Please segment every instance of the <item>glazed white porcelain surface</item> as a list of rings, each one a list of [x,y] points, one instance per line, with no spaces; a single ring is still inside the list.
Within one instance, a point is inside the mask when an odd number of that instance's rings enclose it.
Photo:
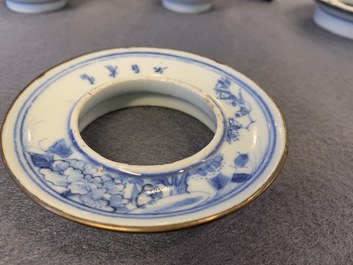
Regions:
[[[6,0],[6,4],[9,9],[16,12],[22,13],[26,13],[30,14],[50,12],[53,11],[58,10],[66,6],[67,2],[67,0]]]
[[[209,11],[212,7],[212,2],[214,1],[206,0],[162,0],[162,3],[165,8],[172,11],[182,13],[188,13],[190,14],[201,13]]]
[[[273,181],[284,163],[287,145],[286,126],[280,111],[263,90],[246,77],[234,70],[209,59],[185,52],[150,48],[128,48],[107,50],[81,56],[56,66],[35,80],[24,89],[10,108],[4,123],[1,136],[3,157],[7,167],[20,187],[33,199],[50,210],[69,219],[97,227],[123,231],[161,231],[182,228],[206,222],[230,213],[243,206],[263,192]],[[129,165],[106,159],[91,149],[80,136],[80,131],[96,118],[113,110],[136,106],[162,106],[188,113],[201,121],[215,132],[214,138],[205,148],[192,156],[170,164],[146,166]]]
[[[349,5],[353,5],[353,0],[341,0],[341,2],[343,2],[345,4]]]
[[[317,6],[314,17],[314,21],[321,27],[331,32],[340,36],[348,38],[353,39],[353,7],[351,6],[352,2],[350,1],[328,0],[317,0]]]

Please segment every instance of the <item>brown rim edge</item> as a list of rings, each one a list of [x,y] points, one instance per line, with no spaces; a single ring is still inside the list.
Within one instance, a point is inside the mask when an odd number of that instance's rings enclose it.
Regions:
[[[247,205],[258,197],[268,189],[278,176],[285,163],[288,152],[288,129],[286,121],[283,114],[273,99],[267,93],[267,92],[246,76],[230,67],[217,61],[194,53],[168,49],[162,49],[168,51],[182,52],[187,54],[196,55],[202,58],[205,58],[223,66],[230,68],[239,73],[244,77],[248,79],[261,89],[272,102],[278,111],[283,122],[285,142],[285,147],[277,164],[274,171],[268,180],[254,193],[244,201],[224,211],[204,218],[181,223],[167,225],[142,227],[138,226],[121,226],[91,221],[68,214],[46,203],[30,192],[26,189],[13,173],[8,165],[7,161],[4,154],[2,142],[2,133],[9,113],[20,95],[34,82],[56,67],[65,63],[93,53],[119,49],[120,48],[111,48],[85,53],[71,58],[57,64],[35,77],[29,84],[25,86],[15,98],[6,112],[4,120],[0,130],[0,154],[6,169],[9,173],[11,177],[23,193],[27,195],[32,200],[51,212],[71,221],[88,226],[112,231],[127,232],[149,233],[173,231],[193,227],[220,219],[233,213]],[[154,47],[130,47],[120,49],[142,48],[146,48],[150,49]],[[163,48],[154,48],[158,50]]]

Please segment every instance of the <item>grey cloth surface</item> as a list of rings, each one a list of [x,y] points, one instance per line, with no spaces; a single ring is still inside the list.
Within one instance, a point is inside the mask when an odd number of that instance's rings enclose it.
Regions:
[[[166,11],[157,0],[70,0],[69,6],[62,11],[41,15],[23,15],[7,11],[4,2],[0,3],[0,122],[4,120],[6,111],[21,89],[41,72],[60,62],[83,53],[114,47],[147,46],[185,50],[218,60],[242,72],[254,80],[271,95],[286,117],[289,130],[289,156],[280,176],[270,189],[251,204],[231,215],[211,223],[190,229],[166,233],[146,234],[133,234],[105,231],[74,223],[45,210],[24,195],[11,179],[1,162],[0,165],[0,264],[321,264],[353,264],[353,64],[353,42],[334,35],[319,28],[312,21],[315,3],[308,0],[283,0],[270,3],[258,0],[218,0],[212,12],[200,15],[183,15]],[[102,124],[118,122],[140,138],[151,138],[149,132],[156,136],[149,142],[156,152],[148,152],[148,161],[136,154],[147,151],[149,147],[136,145],[126,148],[130,132],[125,137],[126,141],[115,141],[106,147],[108,154],[124,148],[128,160],[150,163],[156,163],[180,158],[196,151],[207,143],[212,134],[198,122],[187,116],[159,109],[123,111],[108,116],[96,122],[84,134],[92,144],[102,145],[97,140],[114,136],[116,127],[105,126],[106,130],[100,130]],[[201,136],[198,141],[182,141],[184,134]],[[153,123],[160,127],[161,134],[153,133]],[[140,120],[138,127],[126,121]],[[164,154],[163,147],[170,151],[167,159]],[[151,122],[156,118],[163,120],[161,124]],[[164,142],[164,147],[155,146]],[[167,139],[180,139],[171,142]],[[187,122],[188,128],[182,129]]]

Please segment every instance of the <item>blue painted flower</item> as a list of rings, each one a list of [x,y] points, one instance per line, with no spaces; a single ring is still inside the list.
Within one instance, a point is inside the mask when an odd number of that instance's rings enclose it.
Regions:
[[[71,167],[70,167],[66,169],[63,173],[68,179],[71,183],[74,182],[82,180],[84,176],[83,175],[81,171],[79,170],[77,170]]]
[[[114,195],[110,198],[109,202],[109,206],[113,207],[117,209],[125,208],[129,201],[129,200],[123,197],[122,195],[118,194],[119,195]]]
[[[106,192],[106,189],[100,188],[95,187],[94,184],[90,184],[90,190],[91,188],[90,194],[91,198],[95,200],[97,200],[101,199]]]
[[[101,177],[101,178],[103,182],[111,181],[114,179],[110,176],[112,175],[106,174],[102,176]]]
[[[39,170],[39,173],[43,176],[45,180],[57,186],[66,187],[70,182],[67,177],[51,170],[49,169],[43,168]]]
[[[113,209],[110,207],[108,207],[108,201],[104,200],[100,199],[102,198],[97,198],[91,194],[88,194],[80,196],[80,199],[84,204],[93,208],[100,209],[108,210],[112,211]]]
[[[103,187],[108,191],[106,192],[112,195],[120,194],[124,191],[125,185],[121,183],[116,183],[113,181],[107,181],[103,183]]]
[[[104,171],[103,167],[97,167],[89,165],[85,165],[83,169],[83,174],[89,174],[93,176],[100,176],[104,175]]]
[[[69,185],[68,186],[69,189],[72,194],[81,194],[79,195],[87,194],[90,190],[88,183],[84,180],[82,181],[72,183]]]
[[[61,160],[55,160],[51,165],[51,169],[54,171],[61,173],[60,174],[64,172],[66,169],[70,167],[70,165],[67,161]]]
[[[70,159],[66,160],[70,165],[72,167],[75,169],[82,170],[85,168],[86,164],[84,161],[75,159]]]
[[[81,178],[80,179],[78,175],[71,178],[75,178],[75,181],[71,183],[68,187],[69,188],[71,193],[74,194],[85,194],[92,193],[92,196],[96,197],[98,195],[96,194],[101,194],[100,197],[106,192],[106,189],[104,188],[103,187],[101,179],[97,177],[93,177],[89,175],[86,176]]]

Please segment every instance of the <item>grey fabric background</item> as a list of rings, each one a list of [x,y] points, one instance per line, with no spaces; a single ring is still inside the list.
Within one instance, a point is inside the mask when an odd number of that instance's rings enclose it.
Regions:
[[[18,92],[39,73],[68,58],[99,49],[134,46],[150,46],[185,50],[213,58],[233,67],[253,79],[271,95],[286,116],[289,130],[289,156],[281,174],[269,190],[248,206],[225,218],[194,228],[175,232],[151,234],[128,234],[99,230],[71,222],[47,211],[26,197],[10,178],[2,163],[0,163],[0,264],[353,264],[353,94],[353,42],[333,35],[317,27],[312,20],[315,2],[308,0],[282,0],[269,3],[258,0],[217,0],[213,11],[202,15],[185,15],[172,13],[163,9],[157,0],[70,0],[70,5],[65,10],[43,15],[23,15],[9,12],[2,1],[0,5],[0,122],[4,120],[5,113]],[[127,160],[154,163],[181,158],[202,147],[212,136],[208,130],[187,116],[159,109],[137,109],[110,115],[92,125],[85,135],[92,144],[103,145],[96,138],[112,136],[116,128],[105,123],[125,124],[127,132],[135,133],[135,137],[150,139],[149,135],[155,135],[150,144],[155,150],[139,157],[138,152],[146,152],[149,147],[136,145],[126,148],[126,142],[118,140],[108,146],[110,155],[124,147]],[[196,141],[182,141],[184,134],[194,138],[198,133],[201,137]],[[128,121],[137,119],[142,123],[137,127]],[[152,125],[158,126],[160,134],[153,133]],[[169,150],[167,159],[161,150]],[[152,123],[157,117],[162,123]],[[133,128],[148,128],[141,131]]]

